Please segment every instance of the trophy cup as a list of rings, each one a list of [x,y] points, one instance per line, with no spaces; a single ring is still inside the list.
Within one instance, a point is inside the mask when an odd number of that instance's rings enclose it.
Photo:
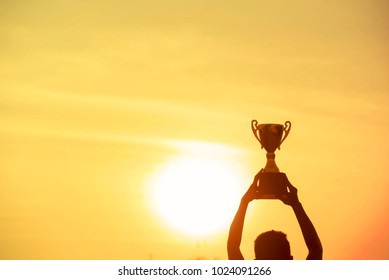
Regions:
[[[275,162],[275,152],[277,148],[280,149],[280,146],[288,135],[291,127],[291,121],[286,121],[284,126],[281,124],[272,124],[268,123],[264,124],[258,124],[257,120],[252,120],[251,125],[253,133],[261,145],[261,148],[265,148],[266,152],[267,162],[263,172],[260,177],[257,193],[259,198],[266,199],[278,199],[288,193],[287,187],[288,181],[285,173],[281,173]]]

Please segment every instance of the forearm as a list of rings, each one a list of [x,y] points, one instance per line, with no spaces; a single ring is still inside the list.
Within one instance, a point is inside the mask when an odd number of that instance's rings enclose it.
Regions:
[[[243,199],[242,199],[237,212],[230,227],[230,229],[227,243],[227,247],[228,255],[229,259],[243,259],[243,257],[240,251],[240,247],[242,236],[244,221],[248,205],[249,202]]]
[[[306,244],[308,248],[309,252],[307,259],[322,259],[322,255],[323,251],[320,239],[311,221],[307,215],[302,205],[299,202],[292,205],[293,210],[295,214],[299,224]]]

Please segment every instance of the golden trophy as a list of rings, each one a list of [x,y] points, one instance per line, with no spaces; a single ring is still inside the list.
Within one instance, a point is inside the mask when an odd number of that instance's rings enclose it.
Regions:
[[[287,187],[288,181],[285,173],[281,173],[275,162],[275,152],[286,138],[290,131],[291,125],[291,121],[286,121],[285,125],[268,123],[262,124],[258,124],[257,120],[252,120],[251,125],[253,133],[261,145],[261,148],[265,148],[266,152],[267,162],[261,175],[257,193],[258,193],[258,198],[267,199],[277,199],[287,194]]]

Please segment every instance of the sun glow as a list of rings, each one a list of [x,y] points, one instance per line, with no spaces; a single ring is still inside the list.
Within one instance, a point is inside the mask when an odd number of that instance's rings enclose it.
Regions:
[[[171,227],[185,234],[198,237],[215,234],[223,230],[227,230],[232,218],[241,194],[244,175],[243,168],[235,157],[225,149],[219,146],[207,145],[191,142],[189,152],[185,152],[167,162],[158,169],[152,178],[151,182],[152,192],[152,204],[156,212],[163,221]]]

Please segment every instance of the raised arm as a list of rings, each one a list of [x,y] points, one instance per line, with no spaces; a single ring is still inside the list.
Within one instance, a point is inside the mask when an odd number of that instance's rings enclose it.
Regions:
[[[253,199],[255,199],[260,173],[264,170],[261,170],[254,178],[253,182],[250,186],[248,190],[244,195],[241,200],[239,207],[231,225],[230,228],[227,244],[228,258],[231,260],[243,260],[244,258],[240,250],[240,246],[242,237],[243,227],[246,213],[248,205]]]
[[[297,194],[297,190],[289,181],[288,183],[289,192],[287,198],[281,200],[284,202],[284,203],[291,206],[295,214],[299,224],[306,244],[309,252],[306,260],[321,260],[322,258],[323,251],[320,239],[311,221],[305,211],[302,205],[299,201]]]

